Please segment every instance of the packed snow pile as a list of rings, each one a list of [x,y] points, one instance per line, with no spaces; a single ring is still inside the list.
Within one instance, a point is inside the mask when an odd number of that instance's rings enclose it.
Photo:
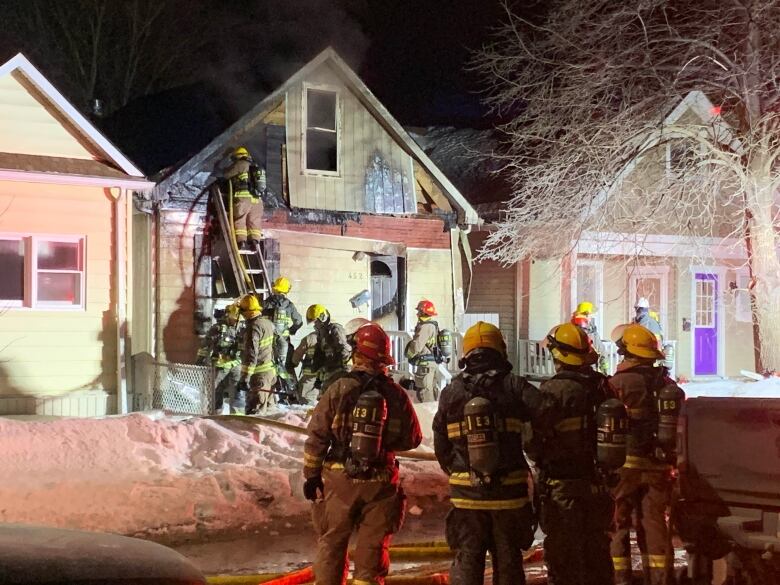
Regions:
[[[308,513],[309,506],[302,496],[302,456],[304,435],[274,427],[251,424],[252,420],[191,418],[178,420],[158,413],[137,414],[99,419],[63,419],[27,422],[0,418],[0,475],[4,478],[0,490],[0,520],[172,539],[206,533],[243,531]],[[412,498],[421,496],[425,502],[440,501],[446,492],[446,480],[434,462],[404,462],[405,488]],[[303,414],[279,413],[279,420],[295,426],[304,426]]]
[[[780,398],[780,377],[770,377],[759,381],[746,380],[721,380],[710,382],[699,382],[689,383],[682,386],[688,398],[699,397],[732,397],[755,398]]]

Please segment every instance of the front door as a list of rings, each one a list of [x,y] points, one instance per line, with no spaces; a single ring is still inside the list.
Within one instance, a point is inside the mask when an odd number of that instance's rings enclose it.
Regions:
[[[693,340],[694,346],[694,376],[718,375],[718,308],[717,303],[719,284],[717,274],[696,272],[694,282],[695,287],[694,322]]]

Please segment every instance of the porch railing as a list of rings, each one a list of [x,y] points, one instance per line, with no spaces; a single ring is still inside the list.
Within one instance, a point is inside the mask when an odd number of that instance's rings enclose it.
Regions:
[[[519,339],[517,347],[517,372],[521,375],[542,378],[551,377],[555,372],[553,359],[548,349],[544,348],[541,341]],[[611,341],[602,341],[603,347],[603,356],[606,362],[606,369],[608,374],[614,374],[621,358],[618,353],[616,344]],[[676,377],[676,370],[677,340],[663,342],[665,347],[669,346],[667,353],[669,359],[663,364],[669,368],[671,377]]]
[[[410,374],[414,371],[405,356],[405,350],[406,346],[412,338],[412,334],[405,331],[386,331],[391,340],[391,354],[396,362],[395,370]],[[462,345],[463,339],[462,334],[453,332],[452,334],[453,348],[453,354],[447,367],[447,371],[451,375],[459,371],[457,364],[462,354]]]

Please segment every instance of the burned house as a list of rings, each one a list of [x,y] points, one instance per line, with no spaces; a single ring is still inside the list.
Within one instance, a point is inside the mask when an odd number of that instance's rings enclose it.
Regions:
[[[263,249],[270,276],[285,275],[293,282],[290,297],[303,312],[312,303],[324,304],[338,323],[360,316],[377,320],[389,331],[411,330],[415,321],[414,307],[421,298],[435,302],[442,327],[462,330],[464,307],[462,272],[470,257],[466,234],[479,219],[473,208],[332,48],[326,49],[199,152],[159,180],[150,200],[143,202],[133,221],[139,274],[144,266],[154,267],[138,277],[139,291],[148,291],[147,298],[139,298],[136,313],[149,315],[146,324],[137,324],[136,351],[147,351],[170,362],[193,362],[200,332],[204,331],[214,307],[232,300],[226,260],[221,256],[208,201],[233,149],[244,145],[267,173],[268,191],[264,199]]]

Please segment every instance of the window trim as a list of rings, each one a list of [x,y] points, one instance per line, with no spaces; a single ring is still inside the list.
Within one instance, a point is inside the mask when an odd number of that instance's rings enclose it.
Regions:
[[[86,235],[62,234],[39,234],[4,232],[0,234],[2,240],[21,240],[24,244],[24,288],[22,301],[0,299],[0,306],[9,310],[69,312],[86,311],[86,269],[87,239]],[[79,303],[71,305],[59,304],[54,301],[38,301],[38,277],[39,273],[80,274],[79,289]],[[78,244],[78,270],[38,269],[38,249],[41,242],[74,243]]]
[[[342,135],[341,94],[339,88],[331,85],[311,83],[304,83],[302,89],[302,108],[301,131],[301,141],[302,145],[301,152],[301,166],[302,174],[309,175],[331,177],[340,177],[342,168],[342,159],[341,155]],[[308,90],[314,90],[334,93],[336,98],[335,112],[336,153],[336,161],[337,171],[330,171],[307,168],[307,149],[308,115],[307,109],[308,105]]]

